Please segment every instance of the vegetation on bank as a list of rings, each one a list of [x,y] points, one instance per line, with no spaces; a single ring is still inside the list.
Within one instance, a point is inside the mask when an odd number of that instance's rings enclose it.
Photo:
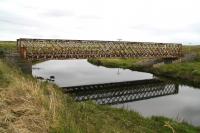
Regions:
[[[16,41],[0,41],[0,57],[6,56],[4,55],[6,54],[16,50]]]
[[[109,67],[116,68],[116,67],[125,68],[125,69],[127,68],[131,68],[134,64],[134,63],[145,60],[143,57],[143,59],[141,58],[123,58],[125,59],[119,58],[101,58],[99,59],[88,59],[89,62],[93,64],[98,65]]]
[[[6,50],[15,49],[16,49],[16,41],[0,41],[0,49],[6,49],[4,50],[8,49]]]
[[[124,59],[117,59],[118,61],[119,62],[115,62],[116,59],[94,59],[89,59],[88,61],[93,64],[98,65],[100,65],[108,67],[112,67],[116,68],[118,67],[126,69],[149,72],[159,76],[163,76],[165,77],[181,79],[183,81],[185,81],[190,84],[190,83],[196,85],[200,83],[200,61],[198,60],[187,62],[172,64],[168,64],[162,65],[158,67],[144,67],[133,64],[136,63],[135,61],[131,62],[125,62]],[[119,61],[123,62],[123,65],[120,65]],[[131,64],[133,65],[130,65]]]
[[[200,83],[200,46],[183,46],[183,54],[195,54],[196,58],[195,60],[191,61],[173,64],[168,64],[162,65],[158,67],[149,67],[137,65],[137,63],[142,61],[145,60],[149,60],[147,59],[141,59],[143,58],[135,59],[121,59],[123,58],[117,59],[108,59],[104,58],[100,59],[89,59],[88,61],[93,64],[98,65],[100,65],[108,67],[116,67],[125,68],[133,70],[143,71],[152,73],[156,75],[169,77],[172,78],[177,78],[192,84],[196,85]]]
[[[151,68],[153,69],[149,70],[157,75],[159,75],[169,77],[181,79],[186,81],[190,81],[195,84],[196,84],[200,83],[200,62],[198,61],[191,61],[193,62],[188,62],[173,64],[169,64],[163,65],[157,68]]]
[[[182,51],[183,49],[183,54],[189,54],[193,53],[198,55],[199,57],[200,55],[200,45],[196,45],[192,46],[188,45],[183,46],[183,47]]]
[[[123,110],[124,109],[117,109],[106,106],[97,105],[91,102],[82,102],[78,103],[74,101],[72,97],[66,94],[63,94],[60,89],[56,86],[52,84],[45,82],[40,82],[33,78],[29,75],[25,75],[17,69],[14,65],[4,61],[5,60],[0,59],[0,132],[10,132],[8,133],[17,132],[28,132],[43,133],[48,132],[67,133],[65,132],[74,133],[89,133],[100,132],[98,133],[107,132],[120,132],[124,133],[133,132],[142,133],[146,132],[150,133],[161,132],[167,132],[171,133],[172,131],[183,133],[183,132],[194,133],[200,132],[200,127],[196,127],[189,125],[186,123],[179,123],[175,121],[163,117],[159,117],[145,118],[136,112]],[[128,59],[126,60],[116,59],[113,61],[118,62],[117,65],[124,68],[132,66],[130,65],[142,59]],[[2,48],[4,51],[9,50],[9,47],[14,50],[15,46],[15,42],[9,42],[5,44],[10,44],[13,46],[7,45],[1,45],[5,43],[1,43],[0,49]],[[110,58],[109,62],[113,60]]]
[[[64,133],[68,132],[75,133],[89,133],[100,132],[98,133],[107,132],[123,132],[129,133],[135,132],[139,133],[150,132],[154,133],[157,132],[167,132],[171,133],[173,130],[180,133],[185,132],[193,132],[195,133],[200,132],[200,127],[194,127],[185,123],[179,123],[167,118],[161,117],[144,118],[136,112],[119,109],[112,108],[108,106],[97,105],[91,102],[82,102],[78,103],[74,101],[72,97],[65,94],[63,94],[59,88],[52,84],[38,81],[32,78],[31,76],[25,75],[18,70],[12,65],[10,65],[4,61],[0,60],[0,128],[0,132],[32,132],[39,133],[48,132],[55,133],[53,132]]]
[[[159,67],[153,68],[149,68],[147,71],[151,72],[157,75],[169,77],[173,78],[180,79],[188,83],[193,83],[191,84],[198,85],[199,87],[200,79],[200,46],[198,45],[196,46],[184,46],[183,49],[183,54],[195,54],[196,58],[195,60],[179,63],[172,64],[168,64],[162,65]],[[145,69],[144,67],[143,70]]]

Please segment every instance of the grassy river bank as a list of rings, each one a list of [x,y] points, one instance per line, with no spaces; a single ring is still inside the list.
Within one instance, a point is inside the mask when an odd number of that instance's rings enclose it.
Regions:
[[[154,74],[154,75],[169,78],[173,78],[171,79],[179,81],[183,83],[190,84],[197,86],[199,86],[200,80],[200,61],[198,60],[196,60],[188,62],[174,64],[170,64],[162,65],[158,67],[146,67],[140,66],[133,64],[137,62],[137,61],[141,61],[142,59],[101,59],[89,59],[88,61],[93,64],[107,67],[116,68],[120,68],[129,69],[134,71],[138,71],[147,72]]]
[[[24,133],[28,132],[43,133],[47,132],[56,133],[103,133],[103,132],[108,133],[130,133],[134,132],[139,133],[150,133],[163,132],[169,133],[173,132],[182,133],[186,132],[191,133],[196,133],[200,132],[200,127],[195,127],[183,122],[181,123],[177,122],[173,120],[162,117],[145,118],[136,112],[123,110],[124,109],[117,109],[106,106],[97,105],[91,102],[81,102],[79,103],[75,102],[71,96],[62,93],[62,91],[57,86],[49,83],[39,81],[28,75],[23,74],[17,67],[2,59],[0,59],[0,132],[11,133]]]
[[[169,78],[173,78],[174,80],[178,80],[184,83],[192,84],[196,86],[199,86],[200,82],[200,46],[184,46],[183,49],[183,54],[195,54],[196,58],[196,59],[191,61],[173,64],[168,64],[162,65],[158,67],[149,67],[137,65],[136,63],[141,61],[148,60],[148,58],[142,58],[122,59],[108,59],[104,58],[98,59],[89,59],[88,61],[93,64],[98,65],[100,65],[108,67],[113,67],[117,68],[119,67],[121,68],[134,70],[139,71],[152,73],[158,76],[166,77]]]

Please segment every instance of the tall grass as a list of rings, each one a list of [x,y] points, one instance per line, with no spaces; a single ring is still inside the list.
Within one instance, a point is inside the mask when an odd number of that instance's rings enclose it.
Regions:
[[[17,70],[15,70],[4,63],[0,60],[0,69],[3,74],[1,74],[1,82],[5,82],[9,80],[8,86],[0,86],[0,124],[0,132],[21,132],[19,133],[28,132],[41,132],[41,133],[50,131],[50,127],[55,127],[58,122],[58,118],[55,118],[60,115],[56,110],[63,107],[60,106],[61,100],[58,96],[62,93],[56,90],[54,86],[50,84],[40,83],[28,76],[23,75],[22,73]]]

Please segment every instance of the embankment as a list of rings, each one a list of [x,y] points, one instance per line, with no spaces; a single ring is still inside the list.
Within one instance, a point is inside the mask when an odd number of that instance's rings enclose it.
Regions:
[[[163,77],[172,78],[175,80],[178,80],[184,83],[191,84],[197,86],[199,85],[200,81],[200,60],[198,57],[197,59],[192,61],[179,63],[173,64],[168,64],[162,65],[158,67],[154,67],[148,66],[137,65],[137,62],[144,60],[145,59],[106,59],[102,58],[104,59],[89,59],[88,61],[93,64],[98,65],[100,65],[108,67],[118,67],[126,69],[130,69],[134,71],[139,71],[152,73],[152,74]]]
[[[167,132],[171,133],[173,130],[177,132],[200,132],[200,128],[189,125],[185,123],[179,123],[167,118],[159,117],[145,118],[138,114],[138,113],[121,109],[116,109],[106,106],[97,105],[91,102],[86,102],[78,103],[74,101],[71,97],[67,95],[62,93],[60,89],[53,84],[41,82],[34,79],[30,75],[25,75],[19,71],[16,67],[9,65],[7,62],[0,60],[0,132],[6,132],[13,133],[21,132],[19,133],[28,132],[42,133],[45,132],[52,132],[67,133],[65,132],[77,133],[82,132],[80,133],[109,132],[138,132]]]

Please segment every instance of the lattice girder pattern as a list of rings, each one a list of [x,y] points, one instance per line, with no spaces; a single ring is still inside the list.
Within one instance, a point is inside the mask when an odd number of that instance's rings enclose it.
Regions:
[[[164,82],[159,80],[153,79],[149,79],[151,80],[144,80],[132,81],[124,82],[110,83],[91,85],[77,86],[71,87],[67,87],[63,88],[65,93],[66,92],[71,93],[74,97],[76,101],[81,101],[92,100],[99,104],[116,104],[134,101],[142,100],[157,97],[168,95],[177,94],[178,92],[178,85],[171,82]]]
[[[168,43],[162,43],[142,42],[138,42],[116,41],[104,41],[82,40],[65,40],[45,39],[18,39],[17,42],[17,47],[23,58],[26,58],[31,60],[35,60],[58,59],[66,59],[73,58],[82,59],[89,58],[112,57],[128,58],[133,57],[151,57],[172,58],[177,58],[181,56],[182,54],[182,45],[180,44]]]

